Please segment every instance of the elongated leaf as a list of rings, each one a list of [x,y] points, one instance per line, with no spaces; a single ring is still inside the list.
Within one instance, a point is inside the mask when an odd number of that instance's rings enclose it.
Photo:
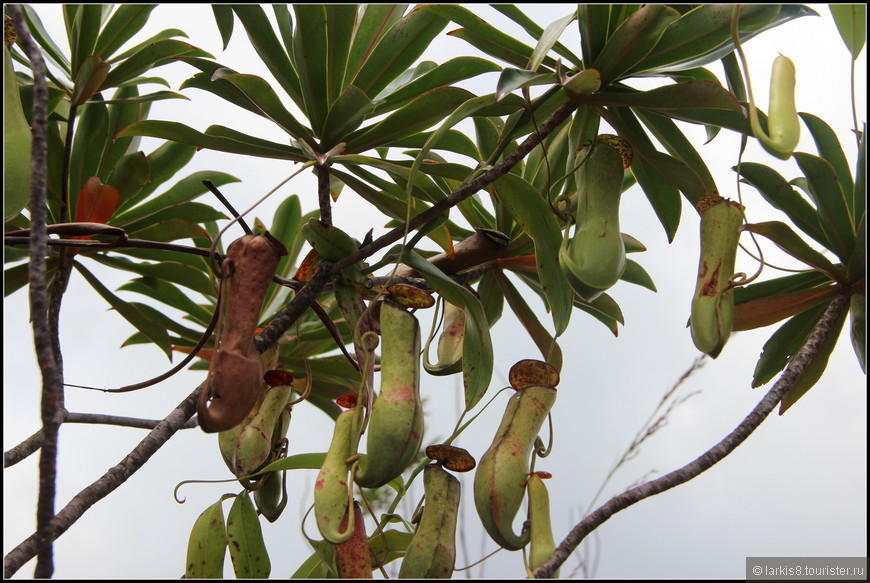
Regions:
[[[117,137],[132,136],[137,135],[165,139],[199,147],[232,153],[268,158],[284,159],[300,162],[307,161],[301,150],[292,147],[245,135],[220,126],[211,126],[204,134],[181,123],[150,120],[146,120],[129,126],[119,133]]]
[[[731,39],[731,27],[732,5],[714,5],[699,6],[682,15],[668,27],[655,47],[639,65],[634,68],[634,72],[653,70],[657,72],[681,70],[685,62],[695,62],[698,58],[710,53]],[[742,7],[740,17],[741,40],[751,31],[769,23],[779,12],[779,6],[773,5],[754,4]]]
[[[208,180],[218,187],[232,183],[239,182],[239,179],[225,173],[214,171],[202,171],[190,175],[180,180],[165,192],[133,208],[127,208],[115,214],[114,221],[119,224],[146,217],[172,206],[179,205],[193,200],[210,191],[203,184],[203,180]],[[151,168],[155,168],[152,163]]]
[[[862,4],[846,4],[838,5],[830,5],[829,8],[845,45],[850,52],[853,60],[857,59],[866,42],[866,5]]]
[[[77,194],[90,177],[99,175],[100,170],[99,165],[108,144],[108,117],[107,106],[99,104],[90,104],[80,111],[70,156],[70,179],[69,186],[71,194]]]
[[[735,289],[735,303],[738,304],[776,294],[780,294],[806,290],[829,284],[831,279],[817,271],[808,271],[748,285]]]
[[[784,396],[782,400],[779,413],[783,414],[811,389],[818,381],[826,369],[831,354],[838,341],[841,332],[848,315],[848,311],[844,309],[831,327],[828,335],[823,342],[819,345],[815,356],[790,390]]]
[[[587,69],[597,59],[607,41],[621,23],[628,18],[642,6],[640,4],[624,5],[592,4],[579,4],[578,9],[578,18],[580,27],[582,52]]]
[[[329,50],[327,46],[326,13],[325,4],[293,4],[296,25],[294,30],[293,59],[299,78],[305,113],[310,122],[315,134],[320,134],[331,102],[328,95],[327,80],[333,73],[330,67]]]
[[[66,74],[68,78],[72,77],[70,62],[65,53],[56,45],[51,37],[46,30],[34,8],[28,5],[22,5],[24,16],[31,34],[44,52],[48,60]]]
[[[99,34],[93,54],[107,60],[143,27],[149,18],[156,5],[138,4],[119,5]]]
[[[712,175],[703,159],[685,135],[671,119],[646,110],[639,109],[635,111],[638,118],[663,146],[671,156],[687,165],[699,178],[704,193],[719,192]]]
[[[491,7],[508,17],[519,25],[531,36],[539,41],[539,44],[545,33],[541,26],[534,22],[515,5],[509,4],[498,4]],[[562,57],[565,58],[576,67],[580,67],[582,61],[572,52],[559,42],[555,43],[550,47]],[[552,33],[558,41],[559,34],[554,33],[557,28],[563,29],[560,18],[549,26],[554,26]],[[578,18],[576,9],[571,15],[574,20]],[[548,39],[544,44],[551,44]]]
[[[562,238],[562,234],[548,201],[544,198],[527,182],[514,174],[508,173],[497,180],[492,187],[498,198],[505,206],[514,219],[534,242],[537,272],[540,279],[541,288],[547,299],[547,304],[552,314],[557,336],[561,335],[567,328],[570,319],[573,296],[573,291],[565,278],[558,261],[558,253]]]
[[[829,247],[843,262],[847,262],[854,247],[856,222],[855,217],[851,216],[851,206],[831,164],[823,159],[806,153],[796,152],[793,156],[806,177],[810,195],[812,196],[819,214],[820,223],[830,243]]]
[[[106,77],[101,89],[115,87],[132,79],[152,69],[170,63],[174,57],[185,55],[190,56],[198,56],[213,58],[209,53],[183,41],[172,39],[166,39],[147,45],[135,54],[121,62],[111,69]]]
[[[436,4],[433,9],[438,14],[464,27],[447,33],[465,40],[486,54],[505,61],[518,68],[525,68],[532,56],[533,49],[510,35],[492,26],[463,6],[456,4]],[[555,60],[546,57],[542,63],[551,68],[555,68]]]
[[[651,277],[645,269],[638,263],[631,259],[626,259],[626,267],[624,272],[620,279],[627,282],[644,287],[654,292],[658,291]]]
[[[220,75],[213,76],[213,80],[225,79],[234,85],[247,96],[259,110],[263,116],[273,121],[287,133],[297,139],[302,138],[308,140],[313,140],[311,132],[290,113],[284,106],[281,99],[274,91],[269,83],[260,77],[253,75],[232,74]]]
[[[94,259],[106,265],[141,275],[156,277],[169,282],[173,282],[208,296],[216,296],[216,289],[210,278],[200,270],[194,268],[187,264],[176,261],[164,261],[160,263],[140,263],[116,256],[94,255]]]
[[[85,278],[98,294],[106,300],[117,312],[137,329],[144,334],[163,351],[167,356],[171,358],[171,344],[165,328],[158,326],[144,311],[140,310],[140,305],[135,303],[128,303],[112,293],[88,270],[80,262],[76,261],[72,264]]]
[[[9,51],[4,44],[4,77],[3,81],[4,95],[4,148],[3,152],[4,216],[5,221],[18,214],[26,205],[30,195],[31,149],[31,131],[24,112]]]
[[[775,243],[780,249],[812,267],[816,268],[835,280],[842,279],[844,275],[841,268],[836,267],[823,255],[813,249],[805,242],[786,224],[778,221],[765,222],[745,225],[743,230],[761,234]]]
[[[734,51],[733,41],[730,40],[730,31],[726,40],[714,48],[701,53],[696,57],[689,57],[688,53],[697,51],[703,42],[694,43],[695,31],[682,31],[678,29],[668,41],[676,43],[671,57],[663,60],[682,59],[650,69],[645,62],[638,69],[643,69],[643,74],[659,74],[705,66],[730,54]],[[778,12],[773,19],[765,22],[767,6],[761,5],[744,5],[741,11],[739,39],[743,43],[765,31],[800,17],[811,15],[819,16],[817,12],[804,5],[795,4],[777,5]],[[718,15],[727,20],[716,23],[705,22],[704,26],[710,25],[710,40],[717,40],[723,36],[722,27],[730,27],[731,11],[734,5],[703,5],[703,9],[715,13],[712,7],[718,7],[721,12],[728,13]],[[686,44],[694,47],[682,54],[681,40],[678,35],[679,32],[686,32]],[[657,55],[658,47],[651,52],[651,56]],[[667,45],[662,45],[662,49],[670,49]],[[690,12],[682,16],[689,17]],[[746,14],[753,18],[746,19]],[[668,36],[663,34],[663,40]]]
[[[392,25],[380,40],[365,60],[361,64],[352,82],[371,98],[375,98],[386,86],[415,62],[429,46],[432,41],[447,25],[447,19],[439,15],[432,5],[426,5],[416,8]]]
[[[738,168],[740,176],[757,189],[764,199],[775,208],[785,213],[793,224],[814,240],[827,248],[830,244],[820,224],[818,213],[783,177],[774,170],[766,166],[755,163],[742,163]]]
[[[545,328],[520,293],[500,269],[491,272],[513,312],[541,352],[543,359],[558,370],[562,370],[562,351],[555,339]]]
[[[236,496],[227,517],[226,528],[226,537],[235,574],[237,578],[268,578],[271,571],[271,565],[263,537],[262,531],[256,509],[247,492],[244,492]]]
[[[619,27],[609,38],[591,66],[600,72],[602,86],[606,86],[618,79],[644,59],[658,42],[668,26],[679,18],[679,14],[672,7],[656,4],[646,4],[621,23]]]
[[[776,331],[765,344],[753,375],[752,387],[756,388],[768,382],[777,374],[784,369],[792,355],[802,346],[828,304],[824,304],[809,309],[791,318]]]
[[[122,157],[114,166],[106,179],[106,183],[116,187],[119,191],[121,204],[136,197],[150,180],[150,171],[146,157],[142,152],[135,152]]]
[[[826,160],[833,168],[847,199],[852,199],[854,184],[852,178],[850,167],[836,134],[822,119],[807,113],[799,113],[801,118],[809,129],[814,140],[820,157]],[[849,201],[849,206],[854,208],[853,201]]]
[[[212,9],[215,20],[222,42],[222,50],[226,49],[231,38],[234,26],[234,18],[231,6],[220,4],[212,4]]]
[[[106,5],[87,4],[74,6],[66,5],[62,7],[68,36],[71,58],[71,65],[72,77],[77,78],[84,61],[94,54],[94,48],[102,22],[103,10],[109,11],[110,7]]]
[[[587,98],[588,105],[615,105],[651,109],[663,115],[688,122],[720,126],[749,135],[750,131],[749,124],[738,101],[718,83],[703,80],[671,84],[647,91],[617,93],[604,91],[592,95]]]
[[[350,82],[370,56],[380,40],[404,14],[408,4],[368,4],[360,7],[360,13],[353,37],[348,59],[345,82]]]
[[[321,145],[323,149],[330,149],[334,147],[360,126],[365,119],[374,109],[374,104],[365,93],[354,85],[349,85],[342,94],[338,97],[326,116],[321,134]]]
[[[288,55],[292,49],[292,45],[283,45],[276,35],[272,26],[261,5],[253,4],[238,4],[232,6],[233,10],[246,30],[249,41],[262,61],[282,88],[298,107],[304,111],[304,104],[299,77]]]
[[[689,172],[688,167],[680,168],[677,161],[673,159],[668,160],[663,153],[657,151],[631,112],[625,108],[608,108],[602,115],[616,129],[620,136],[629,141],[634,153],[630,171],[640,185],[665,230],[669,241],[673,240],[680,221],[681,207],[678,186],[674,183],[678,181],[688,190],[687,197],[693,192],[698,196],[696,191],[684,185],[691,184],[691,178],[679,178],[680,171]],[[698,188],[701,180],[695,176]]]
[[[414,252],[403,255],[403,262],[418,270],[434,290],[448,301],[462,308],[466,314],[466,326],[463,347],[463,378],[465,389],[465,405],[467,411],[473,408],[485,394],[492,376],[493,366],[493,353],[488,322],[479,300],[469,290],[455,282],[438,269]]]
[[[823,287],[771,295],[740,303],[735,306],[735,315],[732,330],[737,331],[753,329],[770,325],[809,309],[823,302],[829,303],[839,291],[837,286],[830,285]]]
[[[526,68],[532,71],[536,71],[552,48],[557,44],[559,39],[567,27],[577,19],[577,12],[575,8],[573,12],[549,24],[544,32],[539,38],[528,64]]]
[[[175,285],[153,277],[144,276],[127,283],[118,288],[119,291],[129,291],[142,294],[188,314],[191,318],[206,327],[212,318],[212,311],[192,300],[188,294]]]
[[[423,93],[438,87],[446,86],[478,76],[485,73],[497,71],[501,68],[491,62],[480,58],[463,56],[448,60],[442,64],[436,66],[429,71],[391,91],[389,86],[382,94],[376,109],[378,114],[395,109],[414,99]]]

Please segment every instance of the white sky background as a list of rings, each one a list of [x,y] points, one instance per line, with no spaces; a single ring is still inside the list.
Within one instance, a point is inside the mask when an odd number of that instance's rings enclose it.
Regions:
[[[734,454],[692,482],[637,504],[609,519],[561,569],[564,578],[586,557],[602,578],[743,578],[746,556],[867,556],[866,384],[845,331],[821,382],[782,418],[774,414]],[[698,256],[698,217],[685,204],[681,228],[671,246],[638,186],[623,195],[622,230],[639,238],[650,250],[636,258],[654,278],[658,294],[622,282],[612,291],[627,319],[616,339],[599,323],[578,310],[560,343],[565,359],[553,421],[556,433],[554,454],[538,463],[538,469],[549,471],[554,533],[558,542],[582,516],[607,473],[666,392],[697,355],[686,327]],[[183,572],[189,530],[199,513],[226,492],[239,491],[235,483],[183,486],[184,505],[174,502],[171,491],[181,480],[229,478],[214,437],[195,429],[180,432],[123,486],[91,509],[55,544],[57,578],[178,578]],[[757,358],[775,326],[735,335],[721,356],[690,377],[679,393],[701,391],[671,413],[669,421],[607,485],[596,507],[652,471],[658,476],[689,463],[731,431],[761,398],[770,385],[754,390],[749,387]],[[850,59],[825,5],[814,5],[822,17],[805,17],[765,33],[745,45],[756,97],[766,112],[770,64],[780,52],[797,63],[799,109],[821,117],[838,132],[849,160],[855,160],[849,88]],[[114,387],[152,377],[170,367],[165,356],[153,346],[118,347],[134,331],[75,274],[63,304],[61,331],[66,382]],[[25,291],[4,300],[4,451],[39,429],[39,377],[33,353]],[[61,431],[57,509],[124,457],[146,434],[138,429],[66,424]],[[191,43],[212,53],[218,62],[244,73],[269,75],[248,45],[240,23],[227,51],[223,52],[209,5],[164,5],[155,10],[140,39],[172,26],[187,31]],[[68,410],[162,419],[204,379],[203,372],[184,372],[157,386],[135,393],[116,395],[68,389]],[[299,533],[299,519],[310,504],[315,471],[296,471],[289,483],[291,502],[276,524],[262,523],[275,577],[288,577],[312,552]],[[185,90],[191,101],[156,102],[150,118],[181,121],[201,131],[216,123],[276,141],[287,139],[275,126],[201,91]],[[244,208],[295,170],[287,163],[203,151],[176,178],[204,169],[227,171],[243,181],[221,189],[239,209]],[[35,530],[36,454],[4,472],[4,554]],[[451,433],[462,397],[459,379],[424,376],[422,392],[427,408],[426,446]],[[506,381],[507,371],[516,360],[541,356],[507,309],[493,331],[496,371],[484,404]],[[725,131],[706,147],[702,128],[687,126],[724,196],[736,197],[734,175],[739,139]],[[331,421],[315,407],[297,405],[289,433],[291,454],[326,450],[331,434]],[[479,526],[471,494],[472,475],[465,474],[457,567],[470,564],[497,548]],[[385,221],[346,191],[334,209],[334,223],[359,238],[372,226],[380,236]],[[508,396],[503,395],[456,441],[479,459],[491,441]],[[480,566],[454,576],[523,578],[522,553],[502,551]],[[309,176],[291,181],[258,215],[267,225],[280,197],[299,193],[305,213],[316,208],[315,181]],[[477,51],[457,38],[441,37],[425,57],[438,62]],[[750,221],[784,220],[746,186],[741,190]],[[773,159],[752,142],[743,160],[771,165],[789,179],[800,175],[796,164]],[[543,27],[574,9],[574,5],[535,5],[526,11]],[[59,7],[43,4],[38,12],[59,45],[64,37]],[[866,119],[866,50],[857,63],[859,123]],[[179,63],[158,70],[175,88],[195,71]],[[478,5],[482,18],[533,43],[490,7]],[[496,76],[489,75],[465,86],[477,94],[494,92]],[[101,269],[105,284],[113,290],[126,281],[126,275]],[[420,482],[401,508],[408,518],[423,489]],[[565,33],[564,44],[580,54],[576,24]],[[755,261],[741,254],[737,271],[754,272]],[[817,153],[806,129],[799,150]],[[142,148],[149,153],[159,142],[143,139]],[[306,522],[307,533],[320,539],[312,520]],[[32,577],[33,561],[16,576]],[[142,302],[142,296],[126,293],[124,298]]]

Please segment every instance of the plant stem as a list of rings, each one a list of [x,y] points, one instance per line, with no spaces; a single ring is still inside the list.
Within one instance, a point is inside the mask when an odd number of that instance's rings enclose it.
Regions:
[[[794,355],[778,380],[766,395],[735,429],[718,443],[692,462],[657,479],[645,483],[616,496],[590,514],[574,527],[550,557],[532,573],[535,578],[550,577],[554,571],[562,565],[585,537],[618,512],[644,499],[690,481],[723,459],[737,448],[761,424],[780,402],[789,389],[793,386],[816,356],[820,346],[831,331],[836,320],[849,305],[849,294],[840,294],[829,305],[805,343]]]

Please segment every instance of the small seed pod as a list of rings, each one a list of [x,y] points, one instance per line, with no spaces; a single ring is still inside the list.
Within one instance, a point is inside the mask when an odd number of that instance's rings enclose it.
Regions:
[[[449,445],[439,444],[426,447],[425,453],[428,457],[447,469],[457,472],[468,472],[475,468],[476,462],[467,450]]]

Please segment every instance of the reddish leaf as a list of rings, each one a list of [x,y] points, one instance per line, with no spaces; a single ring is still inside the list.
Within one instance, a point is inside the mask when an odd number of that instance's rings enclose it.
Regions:
[[[75,222],[84,222],[105,223],[114,213],[120,203],[120,193],[118,189],[109,185],[103,185],[98,176],[92,176],[87,180],[78,197],[76,207]]]
[[[797,314],[820,303],[833,298],[839,291],[837,286],[832,285],[824,287],[771,295],[736,304],[733,331],[739,331],[748,330],[767,326]]]

